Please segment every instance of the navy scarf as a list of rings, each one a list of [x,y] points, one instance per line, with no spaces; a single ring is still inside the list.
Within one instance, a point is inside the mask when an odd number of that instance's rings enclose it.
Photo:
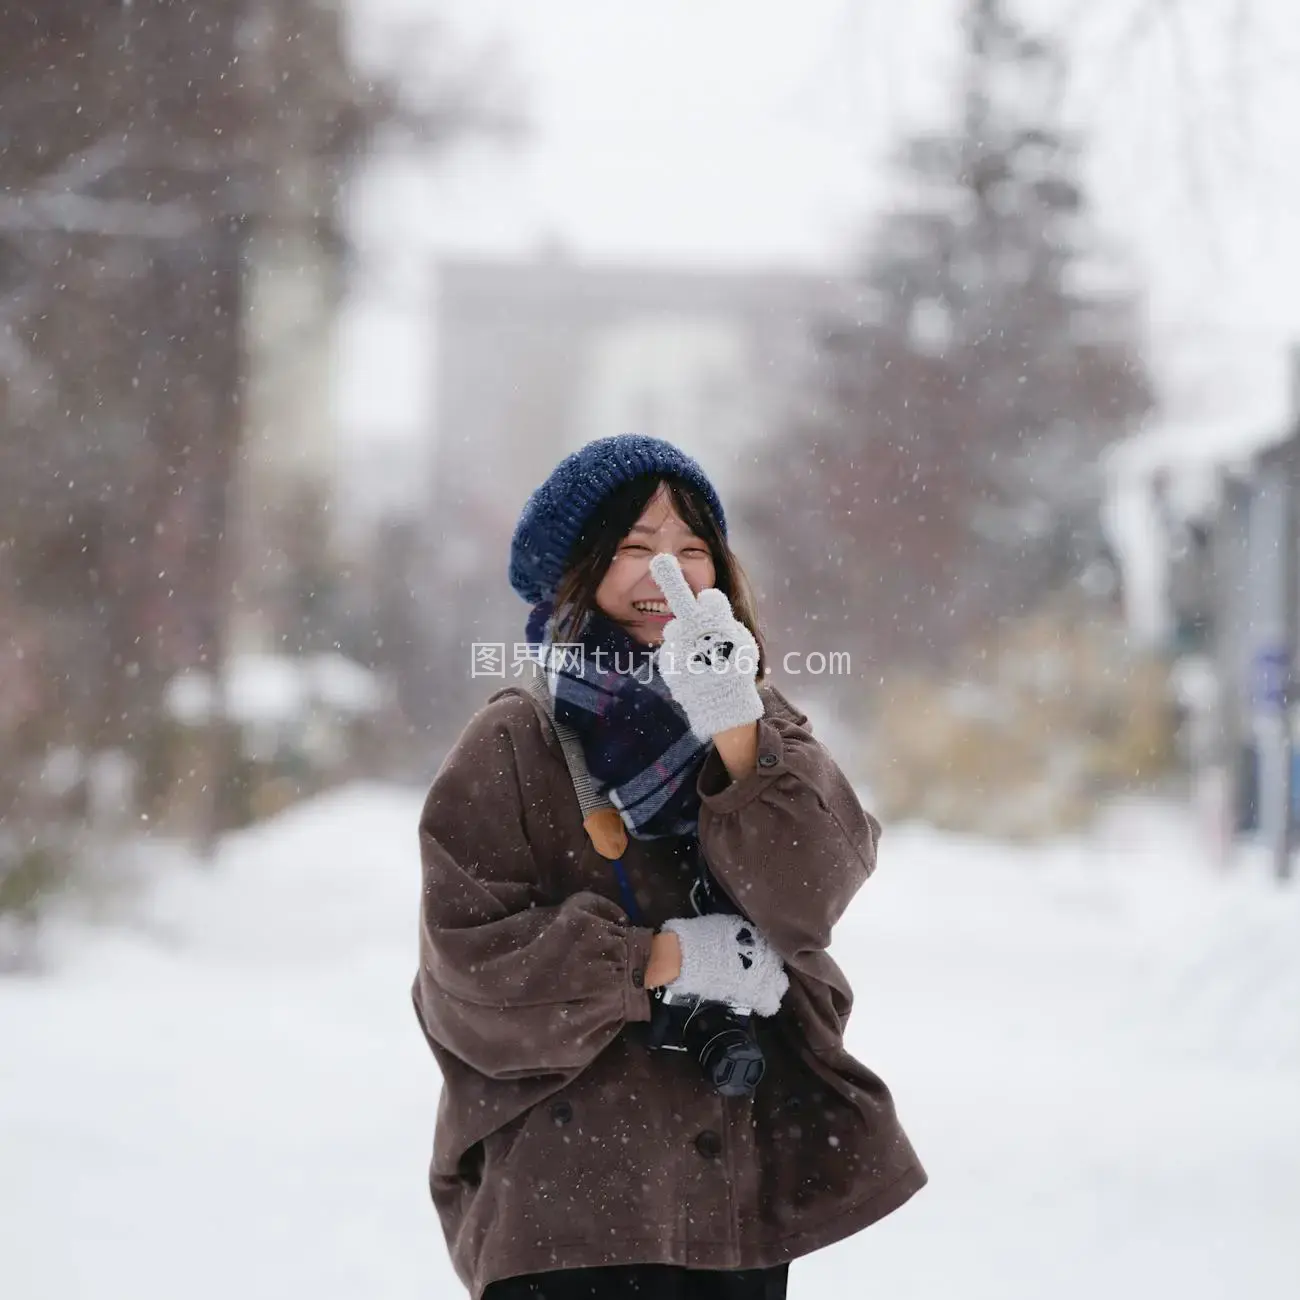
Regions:
[[[554,643],[555,610],[548,599],[533,607],[526,624],[526,638],[534,656],[545,665],[555,716],[574,729],[580,741],[591,776],[620,813],[630,834],[641,840],[696,833],[700,803],[696,781],[710,747],[696,737],[656,668],[655,649],[637,642],[621,626],[597,609],[590,614],[573,642]]]

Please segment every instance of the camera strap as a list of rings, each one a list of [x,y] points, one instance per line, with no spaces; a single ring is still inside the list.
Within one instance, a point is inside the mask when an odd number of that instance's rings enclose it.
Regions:
[[[550,691],[542,674],[534,673],[525,677],[520,686],[536,701],[557,736],[574,788],[587,834],[599,854],[610,861],[628,917],[639,926],[644,922],[621,859],[628,842],[627,831],[617,810],[599,791],[589,772],[579,738],[573,729],[556,718]]]

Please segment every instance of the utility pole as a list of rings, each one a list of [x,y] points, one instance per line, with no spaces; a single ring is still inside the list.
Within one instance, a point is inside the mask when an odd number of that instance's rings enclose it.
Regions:
[[[1277,770],[1276,811],[1271,842],[1274,871],[1279,880],[1286,880],[1291,874],[1294,767],[1292,712],[1295,700],[1296,617],[1295,584],[1295,477],[1293,464],[1294,442],[1284,448],[1277,487],[1279,519],[1278,524],[1277,574],[1283,671],[1281,705],[1276,717]]]
[[[211,567],[208,582],[206,652],[212,689],[203,767],[206,778],[195,850],[205,862],[214,858],[222,830],[225,797],[233,776],[227,676],[229,641],[237,563],[231,504],[239,450],[242,443],[247,370],[244,340],[245,219],[239,214],[220,211],[214,218],[210,239],[213,285],[213,318],[209,343],[213,352],[211,422],[204,465],[205,533]]]
[[[1285,874],[1290,854],[1290,813],[1291,759],[1290,710],[1293,691],[1294,634],[1288,630],[1288,586],[1292,566],[1289,562],[1291,526],[1290,490],[1287,471],[1288,447],[1278,445],[1265,454],[1257,466],[1250,516],[1250,549],[1257,587],[1252,658],[1254,731],[1258,761],[1259,826],[1278,875]]]
[[[241,137],[250,154],[232,146],[221,162],[227,173],[212,175],[213,189],[204,236],[210,275],[204,373],[210,395],[205,453],[202,459],[204,512],[203,530],[207,560],[205,653],[212,690],[202,763],[204,776],[195,848],[202,861],[213,861],[225,823],[226,802],[236,773],[237,743],[230,718],[228,673],[235,587],[239,568],[235,484],[243,441],[248,374],[245,322],[247,311],[246,283],[249,233],[263,197],[262,151],[257,135],[260,82],[237,64],[248,51],[245,39],[246,3],[213,8],[220,21],[210,32],[219,43],[211,74],[226,87],[208,86],[207,113],[221,115],[218,124],[231,142]]]
[[[1277,879],[1283,883],[1293,875],[1292,832],[1295,741],[1292,710],[1296,703],[1298,602],[1297,523],[1300,519],[1297,497],[1300,477],[1297,460],[1300,455],[1300,343],[1292,347],[1290,355],[1290,429],[1280,457],[1282,514],[1279,548],[1279,580],[1286,673],[1280,743],[1285,785],[1285,813],[1273,838],[1273,868]]]
[[[1300,347],[1291,356],[1293,414],[1284,440],[1261,456],[1257,464],[1250,521],[1251,566],[1258,586],[1254,611],[1253,688],[1258,759],[1260,826],[1271,855],[1273,873],[1280,882],[1290,879],[1292,870],[1295,737],[1293,733],[1293,712],[1297,699],[1297,590],[1300,568],[1297,564],[1297,490],[1300,485]]]

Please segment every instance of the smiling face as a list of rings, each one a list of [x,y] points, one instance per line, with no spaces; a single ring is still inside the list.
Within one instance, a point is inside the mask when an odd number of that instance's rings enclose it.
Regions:
[[[657,645],[662,641],[663,628],[672,616],[648,567],[654,555],[664,551],[676,556],[690,589],[697,594],[716,583],[715,568],[707,542],[691,531],[677,511],[666,487],[661,484],[632,528],[618,544],[613,557],[595,593],[596,604],[602,612],[622,626],[630,636],[646,645]]]

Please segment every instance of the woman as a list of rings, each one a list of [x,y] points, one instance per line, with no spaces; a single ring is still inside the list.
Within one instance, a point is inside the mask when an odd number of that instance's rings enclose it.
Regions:
[[[727,540],[724,509],[701,466],[665,441],[631,435],[596,440],[564,460],[527,502],[511,544],[510,583],[532,607],[525,632],[535,658],[547,664],[542,686],[506,685],[473,716],[435,778],[421,818],[423,897],[415,1011],[444,1078],[429,1181],[455,1265],[475,1300],[635,1296],[769,1300],[785,1296],[788,1261],[859,1231],[897,1208],[927,1182],[882,1081],[845,1051],[842,1038],[853,995],[827,950],[833,925],[873,869],[879,828],[802,715],[767,683],[752,598]],[[689,1040],[681,1019],[694,1008],[724,1018],[739,1065],[731,1077],[710,1052],[661,1050]],[[594,789],[605,806],[586,816]]]

